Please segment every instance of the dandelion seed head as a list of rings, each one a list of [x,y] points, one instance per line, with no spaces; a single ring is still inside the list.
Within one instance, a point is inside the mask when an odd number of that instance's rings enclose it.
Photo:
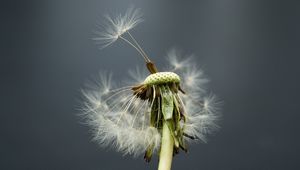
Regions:
[[[205,142],[207,134],[211,133],[218,127],[216,123],[219,117],[218,112],[218,103],[215,96],[211,94],[207,96],[205,85],[208,81],[203,72],[195,63],[191,56],[182,56],[181,52],[175,49],[171,49],[167,54],[168,64],[166,71],[158,72],[156,68],[147,55],[129,31],[142,21],[141,14],[139,9],[129,8],[124,15],[117,15],[114,19],[106,15],[106,24],[102,31],[96,31],[98,37],[94,38],[103,48],[111,44],[120,38],[136,49],[145,60],[150,74],[139,68],[129,71],[130,80],[123,81],[123,84],[129,84],[120,88],[116,88],[116,82],[112,82],[112,74],[103,71],[97,79],[88,83],[88,90],[83,90],[83,95],[86,99],[83,103],[86,123],[92,127],[93,139],[102,146],[109,146],[124,154],[129,154],[137,156],[146,152],[145,159],[150,159],[146,155],[148,151],[152,153],[160,149],[162,134],[162,124],[168,121],[181,126],[172,126],[172,137],[180,144],[176,146],[178,150],[180,145],[186,152],[186,147],[183,141],[190,141],[190,139],[199,139]],[[124,33],[131,38],[126,40]],[[174,115],[180,119],[172,119]]]
[[[93,82],[97,85],[89,85],[89,87],[95,87],[90,90],[84,91],[84,95],[86,99],[86,116],[88,124],[93,128],[94,140],[98,142],[101,146],[108,146],[113,147],[124,154],[130,154],[136,156],[141,155],[149,146],[153,146],[153,150],[159,150],[161,138],[161,134],[158,129],[150,125],[151,102],[146,100],[142,100],[133,94],[131,90],[131,86],[117,89],[113,89],[115,83],[112,82],[112,74],[105,72],[99,78],[100,82]],[[150,85],[148,86],[158,85],[162,83],[175,82],[179,83],[188,90],[191,88],[193,93],[182,94],[178,94],[179,101],[182,105],[187,122],[181,124],[184,133],[197,138],[205,142],[207,134],[211,133],[218,127],[216,123],[218,119],[216,97],[213,95],[205,95],[196,88],[187,81],[185,75],[190,75],[194,81],[199,81],[199,76],[203,74],[198,72],[194,65],[192,68],[178,70],[177,73],[169,72],[162,72],[151,74],[147,76],[138,68],[128,73],[132,78],[136,78],[135,83],[140,83]],[[185,140],[190,141],[187,137]],[[181,78],[179,75],[183,75]],[[142,81],[143,76],[144,80]]]

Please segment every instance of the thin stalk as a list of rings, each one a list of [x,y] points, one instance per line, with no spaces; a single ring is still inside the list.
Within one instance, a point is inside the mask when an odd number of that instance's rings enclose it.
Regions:
[[[146,59],[147,57],[147,61],[145,62],[151,62],[151,61],[147,55],[144,51],[136,40],[130,33],[129,31],[126,31],[130,37],[141,51],[143,53],[145,57]]]
[[[125,38],[121,36],[119,36],[121,39],[130,45],[137,50],[147,63],[148,60],[150,60],[145,56],[144,55],[140,50],[140,49],[133,44],[128,40]]]
[[[159,72],[158,71],[154,63],[152,62],[144,51],[139,44],[135,38],[131,35],[129,31],[126,31],[127,33],[130,37],[133,42],[132,42],[125,38],[121,36],[119,36],[121,39],[130,45],[137,50],[144,59],[146,63],[147,68],[150,72],[151,74],[155,73]]]
[[[158,170],[171,170],[172,161],[173,155],[173,151],[174,141],[169,128],[166,122],[164,122],[163,125],[162,136],[161,149],[160,153],[159,160]]]

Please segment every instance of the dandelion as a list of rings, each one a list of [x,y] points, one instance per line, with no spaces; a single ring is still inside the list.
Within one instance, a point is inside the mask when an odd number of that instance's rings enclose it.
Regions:
[[[138,68],[134,71],[129,72],[130,76],[136,81],[130,85],[117,88],[112,79],[112,75],[106,72],[101,73],[100,80],[95,83],[90,84],[91,89],[82,91],[85,97],[84,108],[86,121],[92,128],[95,140],[103,146],[110,146],[125,154],[130,154],[136,156],[144,154],[144,159],[149,162],[154,152],[159,154],[159,170],[170,170],[173,155],[179,153],[180,149],[187,152],[187,143],[193,140],[206,142],[206,136],[219,127],[216,124],[218,118],[217,101],[215,96],[211,94],[207,96],[203,85],[209,81],[203,76],[203,72],[199,70],[190,57],[180,58],[180,53],[173,49],[167,55],[170,70],[163,71],[159,72],[154,63],[152,62],[136,40],[129,31],[142,21],[140,10],[131,8],[123,15],[118,15],[116,18],[106,17],[109,24],[102,32],[97,32],[98,37],[94,39],[104,48],[119,39],[133,47],[144,59],[146,63],[146,67],[150,73],[144,73]]]

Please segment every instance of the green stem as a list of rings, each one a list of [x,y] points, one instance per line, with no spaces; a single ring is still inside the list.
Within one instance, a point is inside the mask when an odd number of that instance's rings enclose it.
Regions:
[[[158,170],[171,170],[171,167],[173,155],[173,151],[174,141],[169,128],[166,122],[163,123],[162,137],[161,148],[159,160]]]

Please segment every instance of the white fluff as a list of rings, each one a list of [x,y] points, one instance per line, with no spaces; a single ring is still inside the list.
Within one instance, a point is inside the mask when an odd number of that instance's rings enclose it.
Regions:
[[[130,85],[135,85],[143,83],[145,79],[149,74],[149,73],[145,68],[143,69],[137,66],[135,69],[131,69],[128,71],[130,78],[131,79],[127,80],[127,83]]]
[[[183,89],[187,92],[188,95],[192,96],[199,96],[197,97],[204,95],[200,93],[205,93],[205,86],[209,81],[204,75],[203,71],[196,65],[192,55],[188,56],[189,55],[183,56],[182,56],[181,52],[173,48],[167,54],[167,62],[168,60],[170,66],[166,69],[170,69],[180,75]]]
[[[190,66],[191,64],[191,62],[192,56],[182,56],[182,52],[174,48],[172,48],[167,52],[167,56],[166,56],[168,63],[169,61],[170,68],[168,68],[170,72],[171,71],[176,71],[181,70]]]
[[[209,81],[204,75],[203,71],[200,69],[198,67],[195,63],[192,56],[182,56],[180,51],[175,49],[171,49],[167,54],[167,59],[170,65],[169,68],[173,69],[176,73],[180,75],[182,80],[181,85],[186,94],[179,94],[185,109],[186,113],[187,121],[184,127],[184,132],[189,135],[196,137],[205,142],[207,134],[211,133],[218,128],[216,123],[220,116],[218,112],[218,108],[221,103],[217,99],[215,95],[211,94],[207,95],[205,86]]]
[[[94,82],[90,87],[94,87],[90,90],[84,91],[84,95],[86,99],[85,106],[85,111],[88,124],[93,128],[94,139],[99,142],[102,146],[112,146],[125,154],[139,155],[144,153],[148,146],[153,145],[155,150],[159,149],[161,137],[160,133],[154,128],[150,126],[149,120],[151,103],[149,103],[133,96],[130,86],[114,90],[111,74],[105,73],[101,75],[98,83]],[[196,66],[190,67],[188,66],[192,64],[192,59],[179,61],[187,65],[176,70],[182,77],[181,86],[190,93],[184,94],[178,94],[184,106],[187,122],[183,125],[185,134],[196,137],[205,142],[206,140],[206,135],[217,129],[216,121],[217,121],[219,117],[217,107],[219,103],[217,101],[214,95],[205,96],[203,90],[203,85],[206,81],[201,70],[198,70]],[[129,73],[132,78],[135,78],[135,81],[129,81],[134,85],[141,83],[147,76],[138,68],[134,71],[130,71]],[[187,77],[188,75],[189,81],[185,80]]]
[[[149,104],[147,101],[143,101],[133,96],[129,87],[116,90],[112,90],[112,88],[104,85],[111,84],[109,74],[103,75],[101,79],[107,82],[105,83],[94,83],[91,87],[99,86],[98,89],[93,88],[92,90],[83,91],[85,98],[84,108],[86,121],[92,127],[95,140],[104,146],[112,146],[125,154],[139,155],[145,152],[148,146],[153,145],[156,150],[160,143],[160,134],[154,127],[150,127],[149,122]]]
[[[97,42],[96,43],[100,44],[100,48],[104,48],[108,46],[114,42],[123,34],[133,28],[141,22],[143,21],[142,16],[142,12],[141,14],[140,9],[136,9],[132,7],[127,10],[125,14],[123,15],[120,14],[113,18],[108,15],[105,17],[106,21],[103,25],[99,25],[100,28],[101,26],[101,31],[95,31],[97,37],[93,39]]]
[[[211,133],[217,129],[218,129],[218,125],[215,123],[217,122],[219,118],[218,109],[220,102],[218,102],[218,101],[214,95],[209,95],[208,97],[204,97],[202,102],[196,102],[192,97],[190,98],[185,98],[184,100],[186,111],[187,122],[184,126],[184,132],[187,134],[198,138],[204,142],[206,142],[206,136]]]

